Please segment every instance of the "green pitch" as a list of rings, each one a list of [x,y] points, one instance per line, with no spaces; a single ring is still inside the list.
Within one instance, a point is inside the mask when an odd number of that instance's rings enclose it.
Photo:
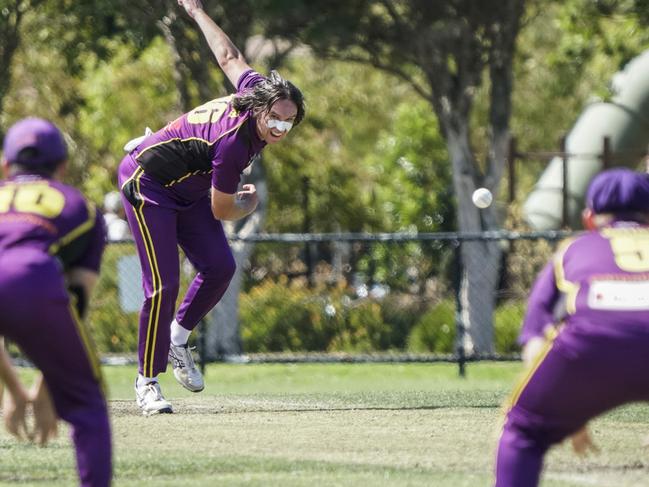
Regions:
[[[166,374],[161,383],[177,414],[142,418],[132,396],[135,367],[106,367],[114,436],[115,486],[310,486],[418,486],[463,487],[490,486],[495,444],[501,419],[501,405],[521,370],[520,364],[484,363],[469,365],[467,379],[459,379],[456,366],[444,364],[209,365],[206,375],[207,390],[197,395],[186,392]],[[585,459],[576,458],[566,445],[554,449],[548,460],[543,486],[649,486],[649,452],[641,445],[649,433],[649,407],[637,405],[616,412],[593,423],[593,434],[603,452]],[[74,462],[66,428],[61,428],[58,440],[45,448],[15,442],[0,430],[0,485],[76,486]]]

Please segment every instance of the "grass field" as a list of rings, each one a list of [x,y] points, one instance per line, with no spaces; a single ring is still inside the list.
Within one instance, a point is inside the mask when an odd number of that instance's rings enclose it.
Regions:
[[[197,395],[185,391],[166,374],[162,381],[163,390],[175,407],[176,414],[142,418],[133,398],[134,367],[105,367],[112,416],[116,486],[420,486],[461,487],[490,486],[492,465],[501,417],[501,405],[521,370],[520,364],[484,363],[469,365],[467,378],[459,379],[456,366],[445,364],[376,364],[210,365],[206,371],[207,390]],[[635,487],[649,486],[649,451],[641,445],[649,431],[649,407],[636,405],[619,410],[593,423],[593,435],[603,452],[583,459],[575,457],[566,445],[555,448],[549,456],[542,486],[586,486]],[[44,448],[17,443],[0,430],[0,485],[72,486],[76,484],[73,455],[65,427],[56,441]]]

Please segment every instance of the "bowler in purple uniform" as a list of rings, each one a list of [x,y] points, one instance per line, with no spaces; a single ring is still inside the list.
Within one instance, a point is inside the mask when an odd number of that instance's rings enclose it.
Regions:
[[[530,487],[538,485],[544,456],[551,446],[571,436],[576,452],[592,447],[586,426],[591,419],[620,405],[649,399],[649,330],[649,175],[625,169],[613,169],[601,173],[592,180],[587,195],[583,221],[590,231],[564,244],[537,278],[532,290],[520,340],[524,347],[524,358],[531,363],[527,375],[513,394],[497,453],[495,486],[500,487]]]
[[[141,264],[145,299],[140,315],[139,338],[139,371],[135,386],[137,403],[145,415],[172,412],[172,406],[162,395],[157,377],[166,370],[168,359],[172,362],[175,378],[188,390],[199,393],[205,386],[187,345],[190,333],[223,296],[235,271],[235,263],[220,220],[238,220],[253,212],[258,203],[255,185],[245,184],[239,189],[240,175],[266,145],[282,141],[290,129],[304,117],[304,104],[301,91],[274,72],[265,77],[254,71],[228,37],[204,11],[199,0],[179,0],[181,4],[203,32],[221,69],[236,88],[236,94],[210,101],[181,116],[160,130],[135,143],[120,165],[118,180],[125,203],[127,219],[133,234]],[[179,268],[178,245],[197,270],[197,274],[177,311],[175,305],[179,289]]]
[[[62,135],[54,125],[42,119],[30,118],[18,122],[9,129],[4,140],[2,166],[7,178],[0,183],[0,334],[17,344],[42,373],[58,416],[70,424],[81,485],[97,487],[110,485],[112,469],[110,427],[99,362],[87,330],[81,320],[98,274],[105,241],[103,218],[79,191],[60,182],[65,166],[67,151]]]

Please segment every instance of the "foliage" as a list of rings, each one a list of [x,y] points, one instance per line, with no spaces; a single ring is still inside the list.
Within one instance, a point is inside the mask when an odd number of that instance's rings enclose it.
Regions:
[[[444,299],[423,315],[411,331],[407,343],[408,350],[414,352],[454,353],[455,349],[456,323],[455,312],[455,305],[454,301]]]
[[[395,349],[403,349],[410,329],[423,311],[423,304],[403,296],[388,296],[383,299],[369,298],[354,299],[340,288],[322,288],[310,290],[297,281],[292,284],[284,277],[276,281],[268,279],[241,296],[240,307],[241,332],[245,351],[252,352],[292,351],[346,351],[365,352]]]
[[[451,169],[445,144],[440,134],[438,123],[428,104],[419,98],[401,100],[394,108],[394,121],[391,126],[382,129],[374,151],[368,154],[366,164],[370,165],[378,183],[374,189],[376,202],[375,206],[380,206],[384,217],[382,228],[386,231],[407,231],[430,232],[452,230],[455,226],[455,207],[453,194]]]
[[[135,45],[111,43],[112,56],[107,60],[102,60],[91,54],[87,55],[84,65],[85,76],[79,88],[79,93],[85,101],[78,114],[78,128],[83,141],[87,144],[88,152],[98,158],[89,165],[90,177],[84,180],[83,185],[87,193],[96,200],[101,200],[101,196],[115,187],[117,167],[124,154],[122,147],[129,140],[142,134],[147,125],[155,131],[180,114],[177,96],[173,83],[169,60],[170,56],[168,46],[158,37],[146,49],[139,51]]]
[[[254,288],[240,299],[240,312],[241,334],[245,350],[252,352],[324,350],[334,335],[340,316],[324,313],[327,306],[333,306],[319,296],[314,296],[303,288],[289,288],[285,279],[278,282],[268,281]]]
[[[497,307],[494,314],[495,347],[497,353],[508,354],[520,352],[520,347],[517,342],[518,337],[525,313],[526,305],[523,299],[518,301],[511,301],[503,304]]]

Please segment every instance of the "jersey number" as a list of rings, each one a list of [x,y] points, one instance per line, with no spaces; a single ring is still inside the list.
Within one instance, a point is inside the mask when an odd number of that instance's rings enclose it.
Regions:
[[[231,98],[230,96],[212,100],[194,109],[186,115],[188,123],[193,124],[215,123],[219,120],[225,111]]]
[[[636,234],[630,235],[629,233],[609,236],[610,242],[616,263],[620,269],[632,272],[645,272],[649,271],[649,233],[645,232],[641,234]]]
[[[35,214],[47,218],[54,218],[60,215],[65,205],[65,196],[61,191],[46,184],[40,183],[32,184],[19,184],[21,185],[8,184],[0,187],[0,213],[5,213],[11,210],[18,212]]]

